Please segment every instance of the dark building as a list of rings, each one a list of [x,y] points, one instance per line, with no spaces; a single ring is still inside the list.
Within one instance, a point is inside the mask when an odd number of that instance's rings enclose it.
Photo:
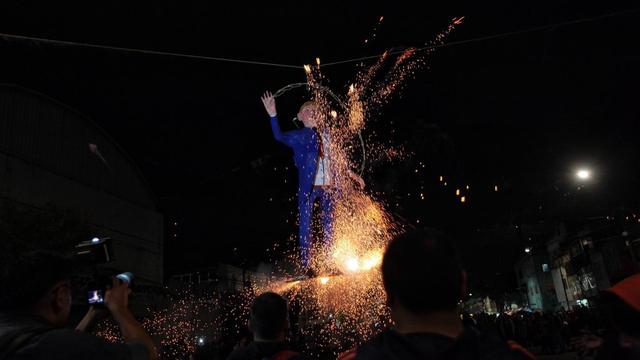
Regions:
[[[549,259],[547,254],[541,254],[529,253],[516,264],[517,272],[518,285],[527,300],[527,304],[529,308],[543,310],[555,310],[557,303],[553,280],[550,272]]]
[[[564,306],[585,305],[601,291],[611,286],[626,277],[638,271],[638,255],[640,248],[640,229],[636,215],[629,212],[629,215],[609,216],[596,222],[584,223],[572,229],[567,230],[565,226],[561,225],[555,236],[548,241],[547,247],[550,258],[558,302]]]
[[[44,212],[51,206],[76,213],[97,237],[112,237],[115,260],[114,267],[131,270],[142,283],[158,284],[163,282],[163,217],[158,211],[154,198],[134,162],[110,137],[93,122],[73,109],[44,95],[11,85],[0,85],[0,202],[13,206]]]
[[[528,299],[530,307],[549,310],[561,307],[566,309],[580,305],[589,306],[600,291],[608,288],[622,279],[639,271],[640,245],[640,216],[630,211],[614,211],[615,215],[569,223],[560,223],[547,238],[546,242],[527,248],[528,253],[515,265],[520,290]]]

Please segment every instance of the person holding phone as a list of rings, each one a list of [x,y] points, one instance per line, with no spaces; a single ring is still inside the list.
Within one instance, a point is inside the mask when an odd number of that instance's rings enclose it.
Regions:
[[[87,333],[99,317],[102,311],[92,306],[74,331],[65,327],[69,317],[72,302],[71,277],[73,267],[70,260],[60,255],[49,252],[37,251],[15,257],[9,263],[1,264],[0,273],[0,360],[11,359],[125,359],[144,360],[157,358],[156,348],[151,338],[134,317],[128,307],[130,290],[128,282],[114,277],[111,287],[104,292],[104,306],[111,314],[119,327],[124,343],[120,344],[110,343],[100,338]]]

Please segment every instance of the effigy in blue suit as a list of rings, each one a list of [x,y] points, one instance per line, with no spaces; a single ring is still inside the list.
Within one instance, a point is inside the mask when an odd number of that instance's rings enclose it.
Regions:
[[[313,207],[316,199],[320,199],[321,205],[322,224],[324,241],[328,241],[331,235],[333,204],[331,191],[326,187],[315,185],[319,167],[324,165],[320,160],[322,146],[322,138],[316,129],[306,127],[286,132],[282,132],[278,123],[277,116],[271,116],[271,126],[275,139],[291,148],[294,153],[294,161],[298,171],[299,178],[298,187],[299,227],[299,244],[301,252],[301,262],[306,269],[309,265],[312,236],[312,230]]]

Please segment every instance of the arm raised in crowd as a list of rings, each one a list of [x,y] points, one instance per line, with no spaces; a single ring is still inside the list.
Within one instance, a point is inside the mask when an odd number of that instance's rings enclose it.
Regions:
[[[154,344],[151,338],[142,327],[138,321],[134,317],[128,307],[128,299],[130,292],[127,282],[114,278],[112,288],[108,290],[105,295],[105,303],[119,327],[124,341],[128,343],[135,342],[139,342],[145,345],[149,353],[149,359],[154,360],[158,358],[157,352]]]

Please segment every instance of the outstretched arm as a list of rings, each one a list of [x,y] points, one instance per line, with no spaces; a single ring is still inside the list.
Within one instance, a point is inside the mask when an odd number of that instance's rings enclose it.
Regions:
[[[105,293],[105,304],[111,313],[115,321],[119,326],[122,337],[125,342],[139,342],[145,345],[148,351],[150,360],[158,359],[157,352],[154,344],[151,338],[134,317],[128,308],[128,298],[131,291],[128,287],[128,282],[121,282],[114,277],[112,287]]]
[[[294,137],[290,134],[282,132],[278,123],[276,107],[275,98],[269,91],[266,91],[261,98],[263,104],[265,108],[271,119],[271,124],[272,130],[274,137],[277,141],[281,142],[288,146],[293,146]]]
[[[347,168],[346,171],[347,175],[351,180],[357,184],[360,189],[364,189],[365,185],[365,183],[361,176],[350,169]],[[326,140],[330,142],[331,140],[330,134],[329,136],[328,134]],[[331,147],[329,147],[329,158],[331,158]]]
[[[262,101],[265,108],[265,109],[271,118],[276,117],[277,113],[276,108],[275,97],[268,91],[266,91],[261,98]]]

